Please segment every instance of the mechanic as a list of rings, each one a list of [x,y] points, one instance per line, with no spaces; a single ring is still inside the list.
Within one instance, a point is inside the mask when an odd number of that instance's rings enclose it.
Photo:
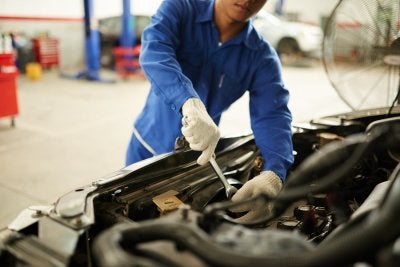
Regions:
[[[142,35],[142,48],[139,61],[152,86],[143,109],[135,122],[132,137],[128,147],[126,161],[126,165],[163,153],[173,151],[175,140],[183,134],[193,150],[202,152],[197,161],[200,165],[206,164],[213,155],[220,136],[218,126],[222,113],[248,90],[250,98],[251,126],[255,139],[264,159],[263,171],[257,176],[245,183],[231,200],[239,201],[263,192],[274,195],[278,193],[286,176],[287,170],[293,162],[291,132],[291,115],[288,105],[289,93],[282,82],[280,61],[274,49],[261,38],[252,26],[250,18],[264,6],[267,0],[164,0]],[[269,213],[268,207],[259,204],[243,206],[233,211],[250,211],[238,219],[239,222],[251,221]]]

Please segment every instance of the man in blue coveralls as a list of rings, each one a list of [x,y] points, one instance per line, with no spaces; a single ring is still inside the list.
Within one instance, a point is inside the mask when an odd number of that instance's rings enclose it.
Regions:
[[[281,78],[281,67],[278,56],[268,43],[262,39],[253,27],[250,20],[264,5],[268,0],[164,0],[142,35],[141,65],[152,86],[142,112],[136,120],[127,153],[126,164],[130,164],[158,154],[173,151],[176,137],[184,136],[193,150],[203,151],[197,161],[201,165],[207,163],[213,155],[220,136],[218,126],[222,112],[248,90],[250,98],[251,125],[256,144],[259,148],[264,159],[263,171],[243,185],[231,199],[237,202],[263,192],[274,195],[278,193],[286,176],[287,170],[293,162],[291,124],[292,117],[287,105],[290,96]],[[249,211],[243,216],[237,219],[240,222],[252,221],[266,215],[270,211],[266,205],[242,205],[238,211]]]

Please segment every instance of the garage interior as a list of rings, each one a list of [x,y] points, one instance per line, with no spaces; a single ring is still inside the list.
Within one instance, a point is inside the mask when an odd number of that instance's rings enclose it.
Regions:
[[[149,88],[148,82],[140,78],[132,78],[128,80],[120,80],[114,84],[65,79],[60,78],[57,70],[44,71],[41,81],[32,81],[24,76],[18,77],[18,96],[20,112],[15,119],[15,128],[10,127],[10,118],[1,118],[0,123],[0,161],[2,178],[0,182],[1,214],[1,223],[4,227],[24,208],[33,205],[45,205],[55,202],[59,196],[119,169],[123,167],[126,147],[130,136],[134,117],[140,112]],[[291,93],[290,107],[293,113],[294,121],[298,122],[329,114],[345,112],[349,109],[339,98],[326,77],[321,63],[308,67],[298,67],[284,66],[283,73],[287,85]],[[223,135],[233,135],[249,132],[248,100],[246,95],[231,107],[222,118],[221,129]],[[118,78],[114,72],[103,71],[103,77],[113,79]],[[329,106],[324,102],[327,98],[330,102]]]
[[[57,62],[47,67],[28,55],[24,66],[15,78],[16,104],[18,110],[15,114],[0,116],[0,204],[0,229],[6,227],[23,209],[33,206],[44,206],[53,204],[60,196],[103,177],[124,167],[125,153],[132,131],[132,124],[144,105],[150,87],[149,83],[139,70],[133,75],[124,76],[115,69],[114,61],[111,66],[102,66],[93,73],[90,58],[88,63],[87,55],[91,53],[85,43],[83,32],[94,25],[85,23],[84,18],[79,16],[84,14],[83,1],[71,1],[77,10],[71,12],[54,9],[54,13],[49,20],[38,11],[37,15],[27,15],[26,10],[14,15],[16,2],[10,0],[5,3],[6,9],[0,11],[0,32],[13,31],[18,23],[24,27],[31,22],[35,32],[53,37],[60,42],[57,53]],[[283,79],[290,93],[289,107],[293,116],[293,123],[300,123],[328,115],[349,112],[351,108],[340,96],[329,79],[321,58],[304,57],[281,58]],[[248,108],[248,97],[246,93],[223,114],[220,126],[222,136],[233,136],[251,132]],[[329,13],[339,1],[327,1],[325,7],[319,7],[318,1],[306,1],[316,5],[314,12],[292,1],[286,0],[287,17],[314,25],[320,25],[324,23]],[[98,0],[84,1],[94,3],[97,11],[86,16],[97,16],[107,8],[109,4]],[[267,12],[273,12],[279,1],[269,1],[266,7]],[[134,11],[138,2],[132,0],[130,9]],[[113,11],[119,17],[122,6]],[[71,38],[70,33],[79,31],[76,38]],[[158,0],[154,3],[150,10],[157,6]],[[106,18],[110,14],[100,14]],[[47,33],[42,31],[49,26]],[[30,71],[27,66],[34,67]]]
[[[92,252],[98,262],[109,260],[107,247],[109,234],[116,229],[117,235],[136,239],[135,230],[147,243],[155,231],[163,237],[176,232],[177,240],[187,239],[173,248],[175,254],[185,253],[183,246],[197,239],[189,238],[194,223],[221,247],[234,248],[241,240],[262,242],[264,234],[249,234],[252,226],[267,228],[277,223],[278,230],[300,230],[307,240],[292,236],[283,242],[285,254],[288,244],[312,245],[300,253],[301,266],[308,266],[307,253],[324,249],[325,237],[338,226],[339,231],[326,239],[335,245],[331,249],[346,250],[344,246],[335,244],[345,240],[343,232],[356,230],[362,240],[362,228],[352,228],[364,222],[382,241],[373,223],[396,218],[396,212],[383,217],[371,209],[361,215],[363,204],[378,205],[364,200],[376,185],[386,184],[388,200],[399,185],[400,161],[398,132],[400,49],[400,10],[397,1],[380,0],[378,5],[366,4],[369,14],[358,10],[363,2],[359,0],[281,0],[269,1],[252,22],[259,32],[276,50],[282,64],[283,80],[290,93],[289,107],[293,117],[293,140],[299,150],[293,149],[293,155],[301,161],[311,154],[316,160],[303,168],[296,160],[294,174],[300,181],[290,180],[282,190],[284,197],[259,194],[274,205],[270,212],[272,217],[262,222],[239,225],[227,215],[235,213],[227,210],[231,196],[226,192],[227,202],[218,198],[223,186],[217,180],[228,173],[241,187],[256,170],[256,159],[261,158],[255,144],[246,141],[234,148],[229,138],[218,144],[232,149],[218,154],[224,173],[213,165],[200,166],[181,155],[193,155],[191,150],[178,150],[170,156],[158,157],[125,168],[125,154],[133,129],[133,123],[142,110],[151,87],[138,62],[141,34],[162,1],[122,0],[23,1],[3,0],[0,16],[0,261],[18,257],[39,262],[51,259],[63,266],[79,263],[92,267]],[[219,127],[222,137],[244,136],[250,132],[249,95],[246,93],[223,114]],[[200,247],[198,257],[213,266],[240,266],[232,257],[230,265],[218,256],[207,258],[208,254],[226,253],[218,250],[209,252]],[[357,253],[333,258],[359,266],[374,267],[373,261],[358,265],[358,259],[368,260],[363,246]],[[161,208],[156,201],[168,201],[170,196],[180,204],[193,203],[179,207],[179,214]],[[241,260],[263,257],[265,246],[250,256],[239,250]],[[390,203],[400,211],[399,202],[386,200],[380,193],[382,207],[388,208]],[[294,208],[294,217],[282,213],[291,205],[302,204],[299,199],[308,204]],[[331,189],[324,188],[325,171],[332,176]],[[394,259],[374,256],[381,267]],[[20,235],[10,225],[37,236]],[[131,253],[144,249],[133,242]],[[398,239],[400,228],[393,226],[393,236]],[[330,13],[334,15],[334,23],[328,25]],[[251,253],[257,249],[243,243]],[[317,121],[312,119],[341,114]],[[324,146],[336,141],[330,150]],[[168,186],[180,188],[165,192]],[[299,34],[284,35],[298,29]],[[42,242],[47,249],[36,248]],[[372,110],[356,113],[370,106]],[[389,246],[396,244],[391,236]],[[335,264],[325,257],[326,264]],[[95,225],[95,218],[103,225]],[[216,194],[209,197],[207,190]],[[370,34],[372,26],[377,33]]]
[[[200,15],[211,16],[212,0],[169,0],[162,5],[167,25],[179,6],[186,8],[185,21],[176,32],[183,40],[174,40],[173,31],[161,34],[154,28],[141,35],[163,0],[34,0],[2,0],[0,13],[0,266],[108,267],[113,266],[188,266],[198,267],[285,266],[305,267],[330,266],[378,267],[398,266],[400,257],[398,216],[400,207],[400,0],[273,0],[267,1],[217,0],[213,15],[231,15],[221,9],[222,5],[240,17],[250,12],[243,3],[266,4],[251,20],[253,26],[277,53],[264,50],[267,60],[250,50],[248,43],[240,48],[244,52],[237,56],[236,35],[217,33],[231,18],[225,21],[207,18],[199,23],[197,14],[203,5],[209,8]],[[143,149],[134,153],[156,156],[125,166],[126,151],[133,132]],[[204,165],[199,163],[200,152],[190,148],[188,142],[201,143],[209,137],[205,147],[213,149]],[[225,111],[218,126],[222,137],[211,144],[216,121],[227,102],[242,94],[248,86],[248,91]],[[151,85],[138,62],[142,51],[142,64],[165,67],[173,61],[171,73],[164,68],[155,70]],[[290,95],[288,106],[292,115],[292,126],[286,108],[286,93],[278,76],[271,72],[279,58],[282,68],[282,79]],[[204,101],[212,118],[203,113],[203,103],[193,104],[187,117],[188,102],[185,93],[190,97],[197,96]],[[177,76],[184,90],[178,91],[171,75],[179,69],[188,77]],[[153,151],[169,149],[175,138],[174,151],[159,155]],[[182,126],[180,140],[172,125]],[[238,23],[236,33],[242,34],[245,23]],[[252,112],[254,136],[251,131],[249,106]],[[195,91],[184,83],[189,77]],[[146,46],[153,37],[158,42],[151,42],[153,51]],[[174,112],[184,102],[178,118]],[[176,51],[166,60],[164,52]],[[139,126],[132,127],[137,118],[141,119]],[[252,79],[258,72],[266,75]],[[192,34],[195,27],[201,34]]]

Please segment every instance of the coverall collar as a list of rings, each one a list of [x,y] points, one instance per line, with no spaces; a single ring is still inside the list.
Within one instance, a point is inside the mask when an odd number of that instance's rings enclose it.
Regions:
[[[249,22],[248,21],[244,29],[236,36],[229,42],[232,44],[239,44],[243,42],[249,49],[255,50],[260,49],[261,44],[256,35],[253,25]],[[205,1],[206,3],[206,8],[198,10],[200,11],[200,12],[196,20],[196,22],[200,23],[205,22],[212,22],[213,24],[214,8],[215,0],[210,0],[212,1]]]

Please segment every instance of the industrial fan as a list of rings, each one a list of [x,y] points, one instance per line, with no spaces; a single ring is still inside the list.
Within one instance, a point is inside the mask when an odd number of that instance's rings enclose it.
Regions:
[[[399,109],[400,73],[400,0],[340,0],[326,23],[323,45],[323,63],[331,83],[342,99],[351,109],[356,110],[385,107],[389,107],[388,112]]]

